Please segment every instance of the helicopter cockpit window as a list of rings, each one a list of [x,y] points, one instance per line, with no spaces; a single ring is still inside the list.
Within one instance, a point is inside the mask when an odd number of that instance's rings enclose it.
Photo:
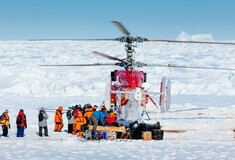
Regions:
[[[119,81],[122,86],[129,86],[128,82],[127,82],[121,77],[119,77]]]

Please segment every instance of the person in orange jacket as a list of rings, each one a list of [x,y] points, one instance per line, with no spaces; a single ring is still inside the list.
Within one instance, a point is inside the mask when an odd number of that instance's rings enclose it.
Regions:
[[[88,124],[89,122],[89,121],[92,115],[93,111],[93,110],[92,106],[88,106],[85,111],[84,116],[86,119]]]
[[[88,128],[89,126],[87,125],[93,125],[92,132],[92,134],[95,134],[98,124],[98,121],[95,117],[93,113],[95,111],[96,111],[97,106],[95,104],[95,107],[93,107],[90,105],[88,105],[85,113],[84,116],[86,118],[87,122],[86,127]]]
[[[60,105],[56,111],[54,119],[55,125],[54,131],[57,132],[61,132],[61,130],[63,127],[64,126],[63,121],[62,113],[63,107],[61,106]]]
[[[87,123],[86,119],[83,115],[81,111],[78,111],[77,118],[76,116],[73,124],[73,133],[71,134],[76,135],[77,135],[81,137],[82,137],[83,126]]]

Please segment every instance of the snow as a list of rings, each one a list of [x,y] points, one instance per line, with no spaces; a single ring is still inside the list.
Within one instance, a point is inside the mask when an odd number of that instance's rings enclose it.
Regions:
[[[66,110],[70,105],[90,103],[100,105],[104,98],[105,81],[111,70],[119,68],[110,66],[88,67],[44,67],[38,65],[45,64],[106,63],[110,61],[91,53],[94,51],[98,51],[122,58],[125,58],[124,44],[117,42],[53,41],[1,41],[0,46],[0,112],[8,108],[11,121],[11,128],[9,132],[9,137],[0,137],[1,149],[0,159],[84,159],[234,159],[235,151],[234,143],[235,113],[235,71],[223,71],[150,67],[142,68],[147,74],[147,81],[145,85],[148,91],[159,91],[159,84],[164,75],[172,81],[172,103],[170,111],[160,114],[160,121],[163,129],[172,129],[187,130],[183,133],[170,133],[164,132],[164,141],[145,141],[141,140],[85,141],[67,134],[67,121],[65,115],[63,132],[59,133],[53,132],[54,122],[53,124],[54,110],[48,110],[49,119],[48,124],[50,137],[38,137],[38,131],[37,120],[38,108],[43,107],[50,109],[55,109],[62,104]],[[235,68],[235,47],[228,45],[213,45],[153,43],[140,43],[136,49],[136,59],[145,63],[172,64],[192,66],[205,66]],[[25,138],[15,138],[16,131],[15,118],[21,108],[25,110],[28,122],[28,127],[25,131]],[[214,41],[211,34],[190,35],[184,32],[176,39],[185,40],[205,40]],[[156,109],[149,105],[150,122],[157,122]]]
[[[183,30],[177,38],[177,40],[184,41],[214,41],[214,39],[212,35],[213,34],[201,34],[191,35],[184,31]]]

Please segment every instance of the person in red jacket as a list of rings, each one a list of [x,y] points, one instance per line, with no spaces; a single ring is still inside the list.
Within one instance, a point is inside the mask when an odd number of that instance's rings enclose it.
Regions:
[[[24,110],[22,109],[20,109],[18,115],[16,119],[17,129],[17,137],[24,137],[24,131],[27,127],[27,123],[26,116],[24,113]]]
[[[61,128],[62,129],[64,125],[63,122],[62,113],[63,107],[61,106],[60,105],[56,111],[54,119],[55,125],[54,131],[57,132],[61,132]]]
[[[109,126],[113,125],[116,126],[118,125],[117,121],[117,117],[115,113],[114,113],[112,109],[110,109],[110,112],[109,110],[108,115],[105,119],[105,123]]]

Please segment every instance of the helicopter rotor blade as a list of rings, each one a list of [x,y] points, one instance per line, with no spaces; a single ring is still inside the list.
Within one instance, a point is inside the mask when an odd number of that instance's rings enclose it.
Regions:
[[[68,67],[79,66],[83,67],[84,66],[114,66],[119,64],[116,63],[96,63],[92,64],[63,64],[59,65],[53,64],[55,65],[51,64],[53,65],[38,65],[41,66],[53,66],[51,67],[56,66],[54,67],[59,66],[63,66]]]
[[[179,65],[169,64],[165,65],[159,64],[147,64],[144,66],[152,66],[161,67],[165,67],[180,68],[184,68],[199,69],[204,69],[219,70],[230,70],[234,71],[235,69],[235,68],[225,68],[211,67],[196,66],[185,66]]]
[[[235,45],[235,43],[231,42],[216,42],[210,41],[212,42],[208,41],[186,41],[172,40],[167,40],[153,39],[147,39],[146,41],[160,42],[173,43],[188,43],[203,44],[216,44],[231,45]]]
[[[130,36],[130,35],[129,31],[125,28],[123,24],[118,21],[112,21],[112,22],[124,35],[129,36]]]
[[[114,57],[100,52],[95,51],[91,52],[93,53],[100,56],[104,57],[111,60],[116,60],[121,62],[125,64],[126,64],[128,63],[124,60],[116,57]]]
[[[113,38],[106,38],[102,39],[30,39],[27,41],[117,41],[117,39]]]

